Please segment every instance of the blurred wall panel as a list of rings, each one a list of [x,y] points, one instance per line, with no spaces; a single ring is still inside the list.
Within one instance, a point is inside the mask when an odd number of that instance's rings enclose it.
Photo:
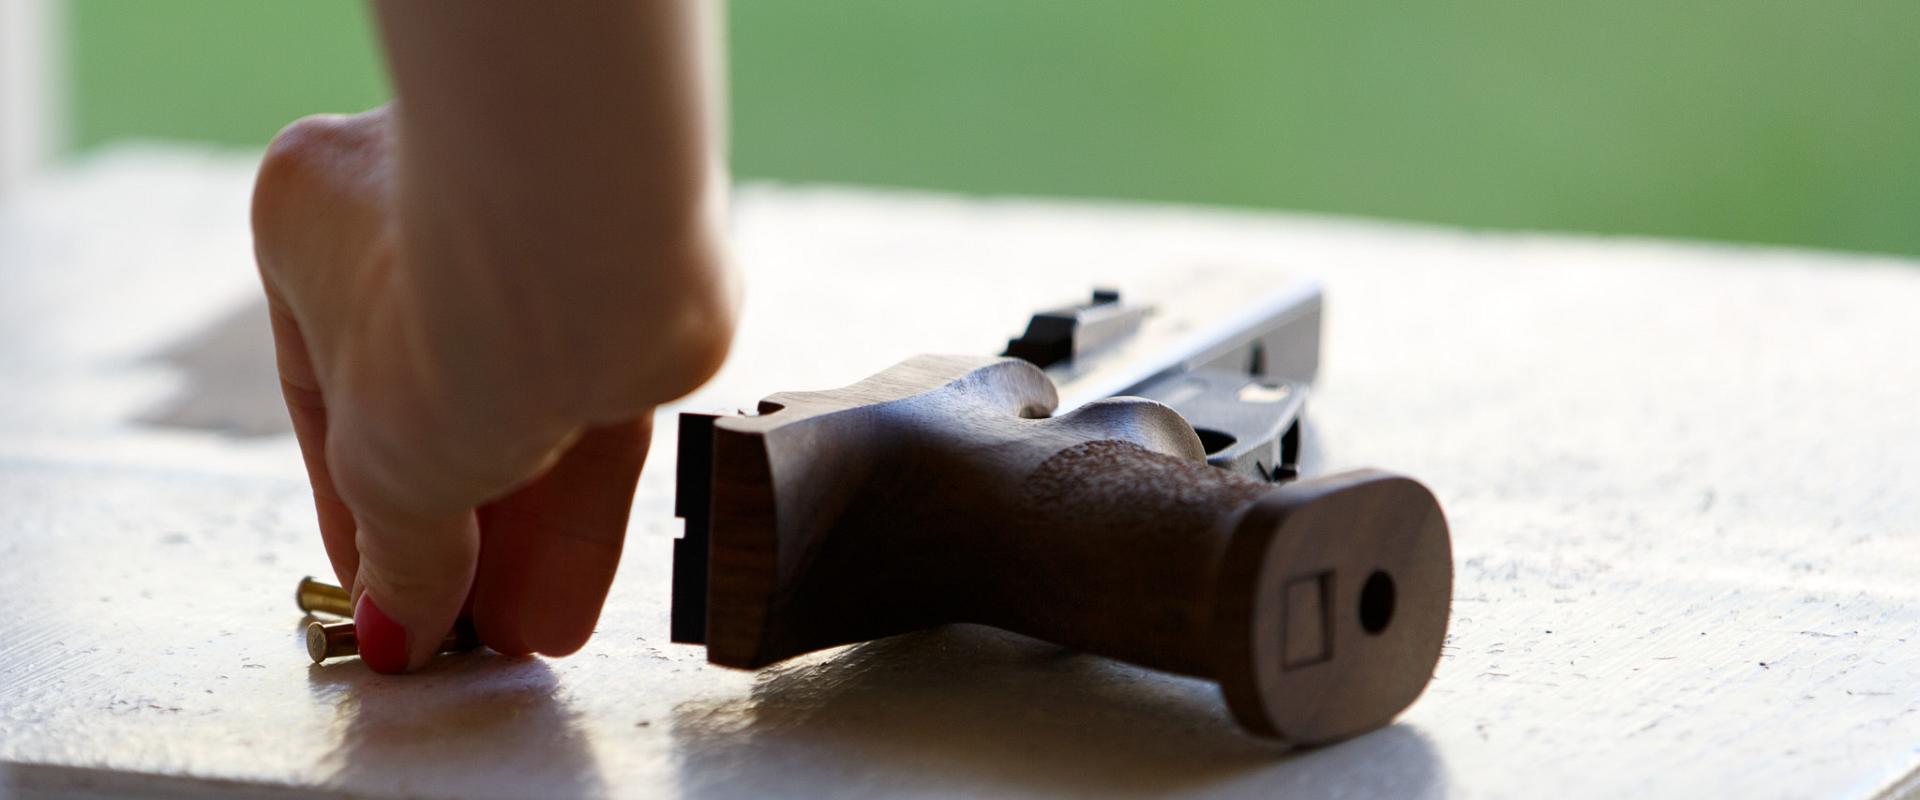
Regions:
[[[62,7],[58,0],[0,0],[0,195],[16,185],[58,153],[63,130],[64,60],[61,56],[67,38],[62,27]]]
[[[1722,2],[1461,0],[1431,3],[1109,0],[732,0],[729,16],[734,170],[737,177],[849,182],[979,192],[1134,198],[1363,214],[1479,226],[1654,234],[1920,254],[1920,22],[1920,4],[1905,0]],[[74,0],[77,141],[86,146],[133,134],[256,145],[298,113],[366,107],[381,99],[378,65],[359,3],[259,3],[246,0]]]

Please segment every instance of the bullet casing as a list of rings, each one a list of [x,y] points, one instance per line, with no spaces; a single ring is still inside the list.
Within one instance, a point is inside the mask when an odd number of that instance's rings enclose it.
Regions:
[[[316,664],[324,662],[326,659],[357,654],[357,638],[353,624],[348,622],[325,623],[314,621],[306,627],[306,644],[309,656]]]
[[[344,621],[324,622],[316,620],[309,623],[304,634],[309,657],[317,664],[329,659],[358,655],[358,649],[350,593],[343,588],[306,577],[300,581],[296,591],[296,602],[300,610],[310,615],[325,615],[339,617]],[[442,641],[438,653],[464,652],[478,648],[480,644],[477,634],[469,621],[462,619]]]
[[[315,621],[306,626],[306,643],[309,656],[317,664],[333,658],[358,655],[357,638],[353,622],[348,621],[327,623]],[[469,622],[462,619],[442,641],[437,652],[445,654],[464,652],[478,648],[480,644],[477,633]]]
[[[353,610],[350,595],[344,588],[324,583],[309,576],[301,580],[296,591],[296,602],[300,610],[309,614],[322,614],[344,618],[352,618]]]

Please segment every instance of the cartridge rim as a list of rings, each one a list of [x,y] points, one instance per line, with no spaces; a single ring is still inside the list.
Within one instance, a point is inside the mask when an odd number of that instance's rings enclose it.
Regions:
[[[323,624],[317,621],[309,623],[306,629],[306,645],[309,656],[316,665],[326,660],[328,647],[327,636]]]

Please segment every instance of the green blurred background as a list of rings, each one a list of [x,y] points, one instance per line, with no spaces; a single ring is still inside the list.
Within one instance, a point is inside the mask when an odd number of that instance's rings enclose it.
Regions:
[[[1637,233],[1920,254],[1920,2],[1697,1],[1391,3],[1251,0],[732,0],[729,12],[733,166],[738,177],[916,187],[968,192],[1130,198],[1333,212],[1492,227]],[[81,151],[130,136],[261,146],[280,125],[306,112],[361,109],[383,100],[383,77],[360,3],[241,0],[71,0],[72,145]]]

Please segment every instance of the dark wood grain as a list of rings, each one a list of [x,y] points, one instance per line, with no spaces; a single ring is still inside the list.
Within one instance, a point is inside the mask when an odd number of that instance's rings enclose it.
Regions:
[[[1038,368],[1017,359],[921,355],[843,390],[770,395],[755,416],[720,417],[712,423],[706,642],[711,662],[750,669],[821,648],[961,621],[988,624],[1144,666],[1216,680],[1235,717],[1250,731],[1302,743],[1333,741],[1383,725],[1412,702],[1427,683],[1445,634],[1452,577],[1448,532],[1440,507],[1422,485],[1403,477],[1370,470],[1275,486],[1209,466],[1193,428],[1168,407],[1140,398],[1108,398],[1054,419],[1055,388]]]

